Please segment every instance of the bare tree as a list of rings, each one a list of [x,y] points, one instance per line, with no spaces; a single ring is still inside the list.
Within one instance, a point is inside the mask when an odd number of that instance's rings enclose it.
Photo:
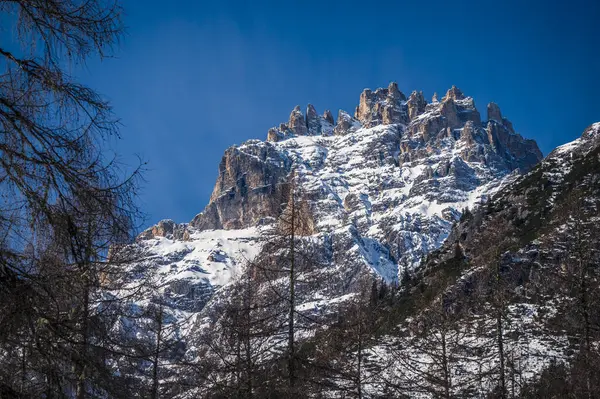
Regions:
[[[376,344],[375,335],[379,326],[378,318],[383,311],[383,304],[387,298],[378,296],[378,280],[373,276],[364,274],[359,281],[357,291],[352,297],[336,309],[336,317],[328,322],[328,326],[317,334],[314,340],[317,347],[316,360],[317,372],[321,377],[320,382],[328,394],[335,393],[343,397],[353,397],[360,398],[369,397],[366,387],[375,380],[383,367],[375,361],[380,359],[373,355],[372,348]]]
[[[281,320],[281,311],[278,301],[273,300],[271,290],[258,282],[258,276],[253,263],[249,261],[244,278],[224,288],[220,299],[211,310],[211,316],[216,318],[212,326],[196,339],[198,345],[204,348],[198,364],[188,365],[198,376],[197,381],[204,397],[234,397],[245,398],[262,397],[277,389],[277,375],[270,372],[277,360],[272,354],[280,348]]]
[[[542,246],[547,254],[545,261],[550,266],[543,269],[541,281],[543,291],[555,297],[558,292],[565,299],[559,302],[560,325],[572,338],[576,345],[577,355],[570,370],[572,382],[569,387],[577,397],[592,398],[598,387],[598,370],[600,355],[595,343],[600,335],[600,318],[596,310],[600,305],[600,244],[598,222],[600,218],[597,205],[581,190],[574,190],[566,197],[558,223],[559,227],[551,239],[543,239]],[[558,373],[563,371],[557,368]]]
[[[312,292],[319,286],[318,277],[319,272],[318,263],[315,252],[315,243],[311,236],[314,232],[313,220],[309,204],[303,197],[300,178],[296,172],[292,171],[286,184],[287,187],[284,208],[274,227],[265,231],[262,253],[253,263],[257,274],[261,275],[262,282],[268,287],[274,302],[281,312],[285,312],[285,321],[282,325],[282,332],[285,336],[287,379],[287,395],[299,395],[297,384],[299,368],[302,362],[298,357],[297,336],[298,332],[314,324],[314,320],[297,309],[298,299]]]
[[[105,56],[118,41],[122,27],[120,6],[115,2],[66,0],[0,1],[0,14],[12,24],[16,40],[0,44],[0,276],[0,294],[5,305],[0,308],[0,320],[11,325],[1,337],[2,348],[21,347],[21,380],[17,385],[7,377],[2,383],[16,387],[22,394],[54,396],[67,395],[83,398],[94,392],[119,390],[115,375],[107,369],[103,336],[107,330],[103,313],[99,312],[100,278],[103,272],[113,267],[108,261],[109,246],[129,241],[138,213],[133,201],[140,174],[139,168],[128,174],[122,172],[116,157],[107,157],[108,144],[118,133],[118,122],[112,114],[110,105],[91,89],[74,81],[65,70],[96,55]],[[1,355],[0,368],[10,368],[10,358]],[[28,291],[28,301],[22,302],[19,294]],[[19,302],[18,311],[12,306]]]
[[[511,266],[503,261],[503,256],[514,244],[511,238],[513,228],[509,222],[500,218],[495,218],[486,221],[483,225],[482,230],[478,235],[474,247],[482,249],[472,259],[473,264],[483,266],[483,271],[480,277],[478,291],[491,307],[494,319],[495,353],[497,380],[497,387],[494,395],[502,399],[506,399],[508,394],[506,338],[507,307],[509,303],[511,282]]]

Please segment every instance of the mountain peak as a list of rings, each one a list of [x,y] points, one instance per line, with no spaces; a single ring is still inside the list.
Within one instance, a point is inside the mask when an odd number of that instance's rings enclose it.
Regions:
[[[503,123],[503,118],[501,113],[500,108],[496,103],[492,102],[490,102],[487,106],[487,120],[490,121],[494,120],[501,124]]]
[[[315,108],[312,104],[308,104],[306,112],[306,121],[307,131],[308,135],[321,135],[321,124],[319,118],[320,118]]]
[[[493,122],[483,122],[472,98],[466,96],[455,86],[449,89],[443,101],[427,102],[422,91],[412,91],[408,99],[393,81],[387,88],[366,89],[361,93],[358,107],[354,116],[340,109],[335,125],[330,111],[320,115],[312,104],[308,104],[305,117],[299,105],[294,108],[287,123],[269,130],[266,143],[254,140],[226,151],[219,169],[219,175],[209,206],[190,223],[193,229],[235,229],[253,226],[266,218],[277,217],[286,192],[281,183],[294,167],[298,170],[307,169],[305,179],[317,179],[310,186],[319,189],[309,195],[314,199],[323,197],[336,200],[337,205],[329,204],[323,209],[335,209],[339,205],[351,204],[362,207],[378,198],[373,190],[372,177],[365,176],[360,182],[363,191],[354,192],[351,200],[345,201],[346,192],[328,180],[334,176],[340,181],[351,178],[339,175],[346,167],[358,171],[367,167],[379,171],[377,179],[392,179],[385,186],[393,187],[397,179],[404,181],[406,177],[394,176],[400,171],[409,169],[410,185],[395,202],[384,203],[394,208],[411,197],[420,197],[436,202],[446,195],[439,191],[443,184],[437,179],[452,177],[459,188],[447,188],[454,192],[469,192],[479,185],[509,174],[514,170],[527,171],[541,160],[542,155],[534,141],[525,139],[516,133],[506,118],[502,118],[498,106],[492,103],[487,108]],[[454,210],[444,217],[453,218]],[[352,184],[347,180],[343,186]]]
[[[463,92],[454,85],[452,85],[452,86],[447,92],[443,99],[443,101],[445,101],[451,99],[456,101],[457,100],[461,100],[465,98]]]
[[[292,111],[289,118],[288,127],[290,131],[294,134],[299,136],[306,135],[308,131],[305,118],[301,111],[300,107],[298,104]]]
[[[386,88],[377,88],[374,92],[369,89],[364,89],[361,94],[359,104],[355,113],[355,118],[365,127],[371,127],[383,124],[389,124],[402,123],[406,122],[406,115],[403,109],[403,104],[406,100],[406,96],[398,89],[397,83],[393,82]]]
[[[330,110],[325,110],[323,115],[323,119],[328,123],[332,125],[334,125],[335,124],[333,116]]]
[[[502,116],[499,106],[492,102],[487,105],[487,122],[483,124],[479,112],[472,97],[465,96],[461,90],[453,85],[440,102],[435,94],[431,103],[427,102],[422,91],[412,91],[408,98],[400,91],[396,82],[391,82],[387,88],[363,89],[353,118],[348,112],[340,110],[336,125],[330,112],[320,116],[312,104],[307,105],[306,117],[302,113],[299,105],[295,107],[290,116],[288,123],[269,130],[266,141],[275,142],[304,135],[317,136],[345,135],[362,128],[363,130],[379,126],[395,125],[403,131],[404,138],[421,138],[423,144],[438,149],[444,139],[454,137],[464,140],[466,146],[461,152],[470,159],[509,169],[528,170],[542,158],[541,152],[534,141],[525,139],[516,133],[510,121]],[[467,122],[472,123],[465,129]]]

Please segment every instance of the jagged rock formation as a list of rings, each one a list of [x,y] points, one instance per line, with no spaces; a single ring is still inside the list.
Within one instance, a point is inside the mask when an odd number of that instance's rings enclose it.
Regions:
[[[308,134],[313,136],[315,135],[319,135],[322,133],[320,119],[319,121],[319,116],[316,111],[316,110],[312,104],[308,104],[306,114],[306,122],[307,126]]]
[[[407,100],[408,116],[409,120],[414,120],[418,115],[422,114],[425,110],[427,103],[425,100],[422,92],[413,91],[409,97],[408,102]]]
[[[307,144],[321,148],[321,161],[311,165],[314,173],[335,160],[336,144],[346,141],[342,139],[326,139],[332,133],[339,136],[362,132],[357,138],[362,140],[380,132],[386,126],[386,134],[376,141],[377,153],[370,147],[352,156],[368,163],[371,158],[381,164],[393,164],[401,168],[411,163],[423,161],[425,175],[419,178],[420,193],[428,194],[430,200],[437,200],[439,177],[456,176],[464,180],[475,168],[466,166],[465,162],[486,170],[496,177],[516,169],[526,171],[541,159],[541,154],[535,143],[516,134],[507,120],[502,118],[498,106],[492,103],[488,107],[488,116],[495,118],[483,123],[471,97],[466,97],[456,86],[449,89],[441,102],[427,103],[422,93],[414,91],[407,99],[393,82],[388,88],[373,91],[366,89],[361,95],[355,118],[340,110],[336,126],[332,129],[333,119],[328,111],[321,118],[312,105],[308,106],[306,119],[298,106],[292,111],[288,124],[282,129],[271,128],[267,136],[268,143],[252,142],[227,151],[219,168],[219,176],[209,206],[191,222],[191,226],[199,229],[238,228],[252,225],[264,217],[276,217],[280,210],[277,206],[284,192],[280,182],[290,171],[293,163],[314,162],[310,159],[298,159],[293,148],[287,149],[293,142],[299,149],[305,142],[291,141],[281,145],[273,145],[269,143],[306,136],[320,136]],[[461,155],[448,158],[444,152],[453,148]],[[443,162],[431,162],[437,154],[442,155]],[[372,126],[382,126],[381,130],[369,130]],[[473,188],[479,183],[475,182],[468,187]],[[465,188],[469,185],[463,181],[461,185]],[[325,156],[324,151],[335,152]]]
[[[355,113],[355,118],[360,121],[363,126],[367,128],[383,124],[405,123],[407,120],[404,104],[406,98],[404,94],[399,91],[397,84],[392,82],[386,90],[381,88],[373,92],[369,89],[365,89],[360,96],[360,102]]]
[[[487,121],[482,122],[473,100],[454,87],[448,90],[442,101],[427,103],[422,92],[413,92],[407,99],[393,82],[388,88],[362,91],[355,118],[340,109],[336,125],[330,111],[319,116],[314,106],[308,105],[305,117],[299,106],[294,108],[288,122],[269,130],[266,141],[252,140],[226,151],[219,166],[217,180],[208,206],[188,224],[177,225],[171,221],[164,221],[140,234],[137,244],[152,252],[152,242],[186,242],[192,245],[202,232],[225,231],[246,231],[254,237],[256,227],[275,222],[289,199],[289,181],[292,170],[296,173],[304,197],[307,201],[316,237],[332,244],[327,250],[332,263],[344,265],[345,271],[339,276],[356,276],[363,272],[374,273],[389,281],[397,281],[402,272],[416,268],[422,257],[442,244],[464,208],[471,208],[513,178],[512,171],[527,171],[542,158],[536,143],[517,135],[506,118],[502,118],[498,106],[490,103]],[[228,252],[230,262],[227,267],[238,268],[243,257]],[[338,295],[351,290],[353,277],[348,277]],[[202,269],[192,274],[205,281],[213,278]],[[186,255],[177,255],[175,261],[186,263]]]
[[[348,133],[352,133],[361,127],[360,123],[355,119],[343,110],[339,110],[338,117],[338,121],[334,129],[334,135],[344,135]]]
[[[295,135],[300,136],[308,134],[308,129],[305,118],[300,109],[300,106],[296,106],[291,113],[289,118],[288,127],[291,132]]]
[[[209,204],[202,213],[197,216],[191,221],[190,226],[198,230],[215,229],[236,229],[251,226],[264,218],[277,216],[281,210],[281,203],[285,197],[286,189],[285,184],[281,184],[291,169],[292,161],[281,156],[280,152],[274,146],[250,145],[242,148],[231,147],[225,153],[219,167],[219,174]]]
[[[499,106],[496,103],[492,102],[488,104],[487,109],[487,117],[488,121],[495,121],[499,123],[503,123],[503,120]]]
[[[442,101],[446,101],[451,99],[455,101],[462,100],[466,98],[460,89],[458,89],[454,84],[447,92]]]
[[[169,219],[165,219],[158,222],[156,225],[151,227],[140,233],[137,239],[141,241],[161,237],[163,237],[174,240],[185,240],[189,239],[189,233],[187,229],[187,224],[176,224],[173,220]]]
[[[308,135],[312,136],[319,135],[328,136],[333,134],[334,126],[334,120],[330,111],[326,110],[322,116],[318,115],[316,109],[312,104],[308,104],[305,118],[300,109],[300,106],[296,106],[291,113],[288,124],[281,123],[278,128],[274,127],[268,130],[267,141],[276,142],[291,137]]]
[[[331,111],[327,110],[324,113],[323,118],[325,122],[332,126],[335,124]]]

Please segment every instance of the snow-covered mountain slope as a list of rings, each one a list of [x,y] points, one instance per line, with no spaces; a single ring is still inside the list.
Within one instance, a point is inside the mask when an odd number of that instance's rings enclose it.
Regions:
[[[213,230],[186,232],[186,239],[177,239],[177,231],[174,232],[175,224],[167,219],[157,224],[154,229],[158,233],[153,239],[145,240],[139,245],[142,249],[141,260],[135,263],[136,269],[143,269],[144,278],[153,282],[162,292],[165,298],[182,310],[199,312],[216,288],[224,286],[244,272],[241,268],[245,260],[254,258],[261,247],[258,243],[260,231],[253,227],[235,230]]]
[[[426,372],[438,377],[441,372],[439,359],[441,336],[451,359],[451,392],[456,397],[478,397],[498,387],[498,322],[493,315],[502,314],[504,350],[515,366],[506,375],[512,381],[509,392],[514,396],[538,378],[545,368],[563,364],[573,368],[582,367],[578,355],[585,350],[585,341],[597,349],[600,340],[597,330],[590,334],[589,325],[598,323],[597,311],[590,317],[586,309],[596,309],[600,304],[600,275],[597,266],[600,262],[600,124],[596,123],[586,129],[580,138],[555,149],[530,172],[517,178],[492,197],[486,205],[464,215],[441,248],[429,254],[401,295],[419,311],[392,317],[410,305],[398,306],[389,310],[387,317],[393,319],[391,331],[368,349],[368,356],[374,364],[388,365],[384,373],[367,377],[369,389],[379,395],[390,373],[403,394],[413,397],[431,398],[442,389],[440,380],[418,378]]]
[[[181,296],[186,292],[195,299],[197,290],[207,293],[227,283],[239,270],[241,264],[258,251],[255,227],[272,223],[281,213],[288,200],[290,175],[295,174],[300,195],[311,205],[307,216],[311,221],[314,235],[332,244],[331,262],[344,267],[350,279],[362,272],[375,273],[389,282],[396,282],[403,272],[416,268],[423,256],[441,245],[464,208],[470,208],[495,192],[514,177],[518,171],[526,171],[542,158],[536,143],[515,133],[510,122],[502,116],[497,105],[490,103],[487,108],[487,121],[482,122],[473,100],[453,86],[440,102],[436,97],[428,104],[421,93],[413,92],[407,99],[393,82],[387,89],[364,90],[354,117],[340,110],[335,126],[329,110],[321,117],[310,104],[305,118],[298,106],[293,110],[288,123],[269,130],[268,141],[252,140],[227,150],[219,167],[219,174],[209,205],[188,224],[176,224],[171,221],[164,221],[140,234],[138,245],[148,254],[149,264],[156,263],[156,273]],[[209,259],[212,249],[219,243],[218,256]],[[351,290],[352,280],[343,285]]]

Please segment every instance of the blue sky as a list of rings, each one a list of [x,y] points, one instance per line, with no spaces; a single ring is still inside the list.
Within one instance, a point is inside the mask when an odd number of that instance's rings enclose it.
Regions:
[[[188,221],[206,206],[216,178],[218,164],[225,148],[252,138],[265,139],[268,128],[286,120],[294,105],[314,104],[320,113],[325,109],[354,111],[363,88],[387,86],[390,81],[397,81],[402,91],[422,90],[429,99],[434,92],[443,94],[453,83],[473,98],[484,116],[487,102],[496,101],[521,135],[536,139],[545,155],[556,146],[576,138],[588,124],[600,120],[600,8],[595,1],[388,1],[225,1],[124,1],[128,31],[113,59],[89,62],[81,78],[111,100],[123,124],[123,139],[115,147],[128,161],[136,153],[149,162],[140,203],[148,215],[147,225],[168,217],[180,222]]]

